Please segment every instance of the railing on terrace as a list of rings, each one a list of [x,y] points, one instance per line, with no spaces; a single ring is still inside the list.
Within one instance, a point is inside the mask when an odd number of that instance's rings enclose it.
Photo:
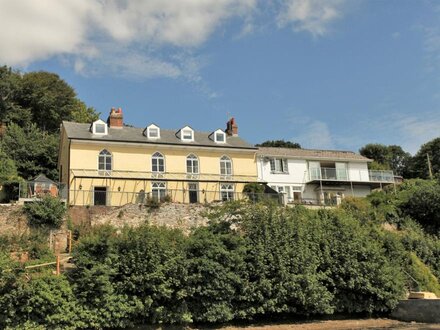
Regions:
[[[71,171],[72,177],[90,177],[94,178],[97,177],[106,178],[104,177],[113,178],[126,178],[144,180],[148,179],[155,180],[167,179],[168,180],[179,180],[218,181],[241,181],[245,182],[250,181],[256,181],[258,175],[225,175],[210,173],[202,173],[204,174],[196,173],[159,172],[145,171],[122,171],[118,170],[108,171],[91,170],[81,169],[72,169]]]
[[[369,177],[370,181],[375,182],[389,182],[393,183],[394,181],[394,176],[393,171],[386,171],[370,170],[369,173]]]
[[[359,171],[359,173],[356,173],[356,179],[350,178],[348,170],[344,169],[328,168],[311,168],[309,171],[309,181],[318,180],[341,181],[383,182],[388,183],[394,183],[394,175],[392,171],[381,171],[369,170],[367,178],[367,171]]]
[[[114,191],[70,190],[70,198],[69,203],[72,205],[91,205],[114,206],[121,206],[127,204],[145,204],[152,200],[165,202],[184,203],[188,203],[193,202],[198,203],[217,202],[221,202],[246,199],[255,202],[271,199],[277,202],[282,203],[281,195],[277,193],[270,194],[264,193],[255,194],[232,191],[214,191],[204,190],[192,191],[185,189],[162,189],[154,191],[146,192],[141,191],[135,192]]]

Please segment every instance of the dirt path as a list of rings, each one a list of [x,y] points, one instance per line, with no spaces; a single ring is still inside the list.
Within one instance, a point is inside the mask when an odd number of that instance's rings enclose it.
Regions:
[[[244,330],[323,330],[328,330],[332,329],[345,330],[378,329],[401,329],[410,330],[433,329],[440,329],[440,324],[432,324],[410,323],[387,319],[364,319],[360,320],[339,320],[323,321],[289,324],[263,325],[236,327],[229,326],[227,327],[221,328],[221,330],[235,330],[239,329]]]

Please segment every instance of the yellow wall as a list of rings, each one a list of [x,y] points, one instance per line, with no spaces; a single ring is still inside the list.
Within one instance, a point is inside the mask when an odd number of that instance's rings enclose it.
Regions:
[[[209,202],[221,200],[220,191],[220,184],[224,183],[220,178],[220,158],[226,154],[232,161],[232,176],[229,180],[234,184],[235,198],[240,198],[243,187],[246,182],[257,182],[257,173],[255,151],[251,150],[225,150],[221,148],[180,147],[141,145],[133,145],[117,143],[92,143],[72,140],[70,154],[70,167],[71,171],[70,180],[70,192],[69,203],[73,205],[93,205],[94,187],[107,187],[107,205],[115,206],[139,202],[139,191],[144,190],[147,197],[151,190],[151,181],[165,181],[164,179],[149,179],[148,172],[151,172],[151,156],[156,152],[161,152],[165,159],[165,171],[167,177],[166,186],[167,192],[174,202],[189,203],[188,182],[198,182],[198,202]],[[99,151],[106,149],[112,153],[112,176],[117,176],[116,171],[121,171],[123,178],[119,179],[99,176],[97,172]],[[191,180],[186,177],[186,157],[190,154],[195,154],[199,159],[200,180]],[[61,150],[60,164],[67,163],[67,152]],[[79,173],[80,170],[89,170],[87,174],[88,178],[82,178],[80,173],[76,177],[71,173]],[[173,177],[167,175],[174,172]],[[127,175],[127,171],[133,172]]]

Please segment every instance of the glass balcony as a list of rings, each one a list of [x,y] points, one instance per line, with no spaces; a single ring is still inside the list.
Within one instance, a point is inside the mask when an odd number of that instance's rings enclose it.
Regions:
[[[348,171],[345,169],[328,168],[324,168],[320,167],[322,168],[311,168],[310,171],[310,179],[311,181],[316,180],[326,180],[343,181],[347,181],[349,180]]]
[[[393,183],[394,181],[394,176],[393,171],[384,171],[370,170],[369,173],[369,180],[373,182],[386,182]]]

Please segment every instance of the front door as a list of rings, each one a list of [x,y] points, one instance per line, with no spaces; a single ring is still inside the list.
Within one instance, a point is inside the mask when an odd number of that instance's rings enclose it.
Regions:
[[[188,183],[189,197],[189,202],[192,203],[197,203],[198,201],[198,184],[196,183]]]
[[[106,205],[107,195],[107,187],[94,187],[94,205]]]

